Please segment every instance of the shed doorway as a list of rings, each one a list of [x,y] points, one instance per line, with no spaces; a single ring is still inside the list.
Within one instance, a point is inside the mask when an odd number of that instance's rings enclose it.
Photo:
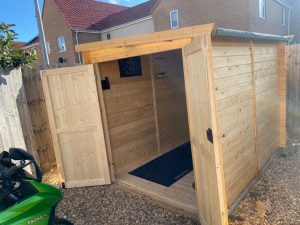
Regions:
[[[118,60],[98,64],[102,82],[99,91],[103,93],[103,101],[105,106],[115,178],[118,183],[133,190],[141,192],[162,203],[184,211],[188,216],[197,217],[197,211],[195,191],[193,185],[194,179],[187,112],[183,65],[182,50],[178,49],[166,52],[132,58],[126,62]],[[129,71],[133,74],[124,75],[124,71]]]

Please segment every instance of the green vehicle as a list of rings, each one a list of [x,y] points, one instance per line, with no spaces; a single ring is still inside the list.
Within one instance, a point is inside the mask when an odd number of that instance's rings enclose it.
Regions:
[[[8,153],[5,151],[0,154],[0,225],[27,225],[31,224],[36,225],[70,225],[73,224],[63,219],[59,219],[55,217],[55,209],[57,205],[62,199],[62,195],[61,191],[49,185],[41,183],[42,177],[41,171],[32,155],[24,150],[16,148],[11,148]],[[36,174],[36,178],[24,170],[24,168],[32,163]]]

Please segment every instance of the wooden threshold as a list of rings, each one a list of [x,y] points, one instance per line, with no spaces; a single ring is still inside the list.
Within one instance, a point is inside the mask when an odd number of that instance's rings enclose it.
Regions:
[[[192,186],[194,179],[194,175],[193,171],[186,175],[169,187],[167,187],[126,173],[119,174],[116,178],[117,183],[122,187],[126,189],[149,197],[162,206],[171,209],[179,210],[184,215],[198,220],[197,212],[196,199],[195,191]]]

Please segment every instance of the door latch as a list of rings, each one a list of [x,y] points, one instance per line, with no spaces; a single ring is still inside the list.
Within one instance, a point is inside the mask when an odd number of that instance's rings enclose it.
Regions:
[[[208,130],[206,130],[207,138],[212,144],[213,142],[213,133],[211,128],[208,128]]]

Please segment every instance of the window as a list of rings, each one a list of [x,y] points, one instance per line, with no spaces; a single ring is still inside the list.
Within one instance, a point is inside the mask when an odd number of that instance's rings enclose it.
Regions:
[[[137,76],[142,76],[142,68],[141,63],[141,59],[138,55],[138,57],[134,57],[122,59],[119,60],[119,64],[120,76],[121,78]]]
[[[281,25],[284,25],[282,26],[286,25],[286,9],[284,8],[282,8],[281,17]]]
[[[107,36],[107,40],[110,40],[111,38],[111,34],[109,33],[105,36]]]
[[[37,53],[36,47],[35,47],[31,49],[36,55]]]
[[[50,45],[49,41],[48,40],[46,43],[46,48],[48,56],[51,52]]]
[[[259,14],[260,18],[265,19],[266,17],[266,0],[259,0]]]
[[[66,50],[66,48],[64,36],[60,36],[62,37],[58,37],[57,40],[57,48],[59,52],[65,52]]]
[[[179,28],[179,15],[178,10],[174,10],[170,12],[170,21],[171,29]]]

